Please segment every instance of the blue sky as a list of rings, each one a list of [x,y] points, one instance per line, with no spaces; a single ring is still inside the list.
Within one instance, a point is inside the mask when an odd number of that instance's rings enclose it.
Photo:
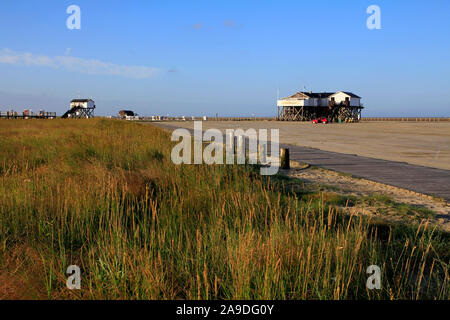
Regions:
[[[351,91],[363,97],[366,116],[450,116],[450,0],[414,1],[399,0],[269,1],[194,1],[42,0],[1,0],[0,6],[0,110],[4,111],[13,106],[18,110],[28,107],[63,113],[70,100],[79,96],[95,98],[98,115],[115,115],[122,108],[132,109],[142,115],[251,115],[270,116],[276,114],[277,87],[281,96],[287,96],[305,88],[309,91]],[[73,3],[81,8],[81,30],[68,30],[66,8]],[[368,30],[366,8],[373,3],[381,8],[381,30]]]

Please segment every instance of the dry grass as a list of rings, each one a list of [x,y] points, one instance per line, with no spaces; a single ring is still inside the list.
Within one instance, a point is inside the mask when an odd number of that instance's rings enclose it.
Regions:
[[[376,226],[360,217],[350,217],[332,208],[323,197],[308,197],[288,191],[280,177],[262,178],[252,166],[174,166],[170,160],[171,142],[166,132],[155,127],[110,120],[96,119],[40,121],[6,120],[0,122],[0,278],[0,298],[27,299],[354,299],[448,299],[449,235],[428,229],[425,223],[415,230],[406,227]],[[82,267],[82,291],[66,290],[66,267],[73,263]],[[382,269],[382,291],[366,290],[366,267],[377,263]]]

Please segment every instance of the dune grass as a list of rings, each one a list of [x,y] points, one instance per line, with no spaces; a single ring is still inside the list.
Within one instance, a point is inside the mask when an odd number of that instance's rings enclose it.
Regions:
[[[169,160],[172,144],[168,133],[152,126],[105,119],[86,120],[0,120],[0,298],[25,299],[449,299],[448,283],[450,236],[430,229],[424,221],[419,228],[373,224],[365,218],[348,215],[332,207],[322,195],[312,197],[288,191],[283,177],[260,177],[258,169],[251,166],[201,165],[176,166]],[[66,268],[74,263],[82,268],[82,289],[71,291],[66,288]],[[382,290],[368,290],[366,268],[376,264],[382,268]]]

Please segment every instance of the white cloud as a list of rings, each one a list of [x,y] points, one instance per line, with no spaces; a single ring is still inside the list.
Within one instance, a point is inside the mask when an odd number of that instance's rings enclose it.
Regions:
[[[55,69],[60,69],[73,72],[96,75],[111,75],[137,79],[144,79],[152,77],[158,74],[161,70],[157,68],[143,66],[121,65],[105,62],[93,59],[89,60],[66,55],[67,56],[61,56],[51,57],[43,55],[37,55],[30,53],[20,53],[12,51],[8,49],[0,50],[0,63],[13,65],[28,66],[34,66],[49,67]]]

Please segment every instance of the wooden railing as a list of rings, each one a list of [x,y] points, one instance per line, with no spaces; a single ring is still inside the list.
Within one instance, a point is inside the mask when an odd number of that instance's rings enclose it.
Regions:
[[[395,121],[414,122],[449,122],[450,118],[446,117],[364,117],[360,119],[362,122],[366,122],[387,121]]]

